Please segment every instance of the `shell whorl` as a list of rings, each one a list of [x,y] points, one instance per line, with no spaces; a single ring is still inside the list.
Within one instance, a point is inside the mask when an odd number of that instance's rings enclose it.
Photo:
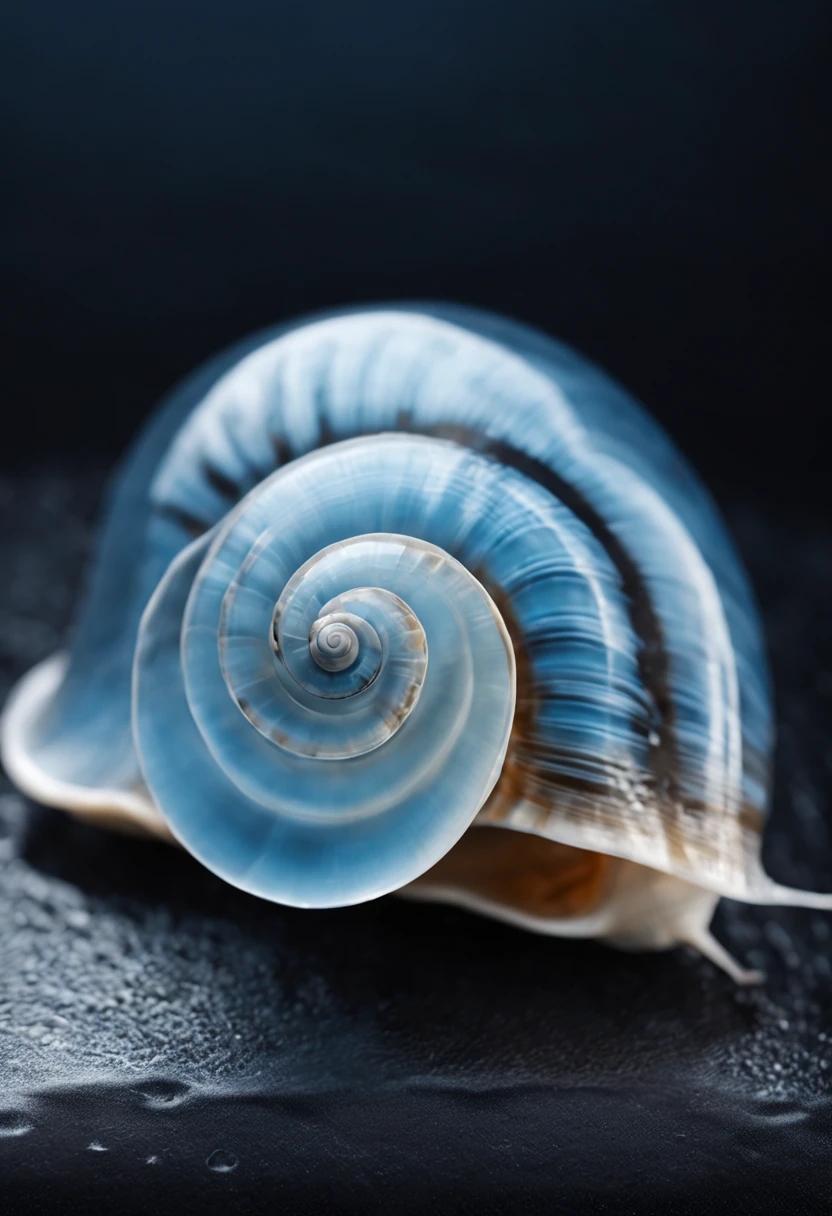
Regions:
[[[426,634],[417,616],[402,598],[383,586],[350,586],[351,579],[386,576],[395,565],[400,587],[405,561],[411,562],[411,578],[418,577],[418,564],[434,557],[413,538],[384,536],[352,537],[314,555],[287,581],[267,622],[269,594],[274,588],[283,555],[279,538],[268,532],[257,544],[224,594],[218,637],[221,667],[228,690],[243,714],[263,736],[292,754],[327,759],[345,759],[370,752],[390,738],[404,723],[419,699],[427,670],[428,652]]]
[[[179,839],[223,877],[278,901],[307,907],[352,903],[399,888],[438,861],[470,825],[500,775],[514,717],[515,681],[514,652],[501,614],[480,581],[441,544],[403,532],[417,501],[429,501],[431,487],[445,517],[447,483],[455,483],[459,508],[466,489],[468,455],[451,444],[394,437],[343,444],[312,455],[260,483],[216,532],[197,541],[172,564],[144,615],[136,656],[134,722],[146,781]],[[356,645],[348,665],[321,663],[316,655],[322,628],[344,636],[347,627]],[[447,532],[422,520],[421,532],[447,539]],[[478,476],[487,481],[500,471],[482,465]],[[344,494],[349,482],[362,486],[360,495]]]

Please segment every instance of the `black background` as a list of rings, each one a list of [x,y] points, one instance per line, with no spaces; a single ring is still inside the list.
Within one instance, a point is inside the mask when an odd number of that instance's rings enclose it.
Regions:
[[[223,344],[297,312],[354,301],[427,297],[477,303],[533,321],[582,349],[629,386],[668,427],[712,484],[748,485],[774,496],[825,504],[826,453],[814,432],[827,400],[830,195],[825,180],[831,6],[818,1],[617,0],[422,0],[411,2],[153,0],[120,6],[97,0],[29,0],[6,10],[2,72],[6,217],[3,276],[11,307],[2,331],[7,466],[66,454],[114,458],[168,385]]]

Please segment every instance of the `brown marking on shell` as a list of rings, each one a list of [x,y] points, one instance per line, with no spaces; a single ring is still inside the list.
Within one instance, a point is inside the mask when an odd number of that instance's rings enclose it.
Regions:
[[[597,907],[604,895],[612,860],[605,855],[565,845],[530,834],[491,827],[476,827],[469,830],[443,858],[411,885],[415,886],[460,889],[532,916],[551,919],[564,919],[587,914]]]
[[[740,810],[737,817],[739,825],[743,830],[752,833],[762,836],[765,824],[765,817],[758,807],[754,806],[749,803],[745,803]]]
[[[532,739],[535,719],[538,707],[538,699],[528,654],[519,624],[513,611],[509,597],[503,589],[490,583],[486,572],[479,569],[471,572],[489,593],[505,625],[514,651],[516,672],[516,696],[515,711],[505,760],[496,786],[489,799],[489,805],[515,805],[528,795],[529,767],[525,761],[528,750],[527,741]],[[495,812],[493,819],[500,819],[500,815]]]
[[[162,503],[155,506],[156,514],[172,522],[187,533],[191,538],[195,539],[204,534],[212,525],[187,512],[173,504]]]
[[[574,773],[578,758],[553,747],[541,748],[535,741],[535,720],[540,706],[529,655],[507,593],[489,582],[487,573],[480,570],[472,572],[488,590],[505,623],[514,649],[517,675],[516,710],[502,773],[478,818],[480,824],[511,824],[513,811],[522,804],[527,812],[537,810],[536,817],[524,821],[529,831],[548,835],[559,828],[600,828],[612,842],[630,834],[635,837],[659,833],[666,846],[668,857],[674,869],[694,875],[705,865],[724,864],[726,847],[731,850],[731,862],[741,868],[754,870],[764,824],[763,814],[752,804],[715,806],[688,798],[685,803],[658,787],[652,774],[631,772],[612,758],[604,758],[603,770],[590,775]]]
[[[633,780],[632,775],[612,761],[607,761],[608,784],[562,771],[548,771],[522,737],[529,726],[528,719],[516,730],[501,777],[479,816],[479,822],[511,825],[515,809],[524,805],[524,822],[530,830],[546,834],[600,832],[609,842],[610,852],[617,852],[623,839],[661,838],[673,869],[694,877],[703,867],[729,864],[739,874],[754,871],[764,826],[764,815],[748,802],[737,808],[729,802],[720,805],[689,801],[684,805],[672,801],[643,780]],[[536,807],[538,814],[533,820],[529,817]]]
[[[271,436],[271,444],[275,455],[276,467],[279,468],[292,461],[293,455],[291,446],[285,436],[281,435]]]
[[[406,643],[407,649],[413,652],[424,651],[426,647],[424,632],[420,623],[415,616],[408,617],[408,624],[406,636]]]
[[[329,419],[323,413],[319,413],[318,422],[319,432],[318,443],[318,447],[323,447],[328,446],[337,441],[338,437],[335,432]]]
[[[510,445],[469,427],[458,425],[443,425],[427,428],[415,426],[411,410],[400,410],[396,419],[396,430],[449,440],[514,469],[546,489],[584,524],[602,546],[618,572],[626,598],[631,624],[640,643],[637,660],[643,687],[648,692],[654,709],[652,727],[660,737],[658,746],[650,750],[651,769],[656,783],[674,792],[678,759],[674,726],[675,712],[669,685],[669,659],[664,640],[664,632],[641,572],[620,540],[592,505],[568,482],[546,464]]]
[[[404,696],[399,704],[390,707],[384,718],[385,723],[388,727],[392,736],[396,732],[404,721],[409,715],[422,688],[422,682],[411,681]]]
[[[275,728],[267,729],[265,721],[254,709],[244,695],[234,692],[234,700],[241,712],[251,724],[278,746],[286,746],[289,742],[289,737],[286,733]]]
[[[237,502],[242,496],[242,491],[234,481],[203,460],[202,466],[203,475],[213,489],[222,497],[233,503]]]

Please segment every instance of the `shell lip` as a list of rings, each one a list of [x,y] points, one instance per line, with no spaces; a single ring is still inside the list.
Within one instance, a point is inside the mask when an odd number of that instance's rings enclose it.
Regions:
[[[94,824],[141,834],[150,834],[170,841],[172,835],[164,818],[150,796],[138,790],[85,786],[64,780],[45,771],[34,758],[32,742],[39,723],[57,695],[69,668],[70,657],[67,651],[59,651],[38,663],[19,680],[10,693],[0,717],[0,757],[8,775],[20,790],[40,804],[68,811]]]

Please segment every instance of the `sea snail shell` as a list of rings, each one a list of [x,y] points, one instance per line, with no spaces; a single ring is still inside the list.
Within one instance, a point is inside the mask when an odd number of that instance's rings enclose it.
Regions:
[[[748,978],[707,933],[718,897],[830,908],[832,897],[782,888],[767,877],[759,861],[772,735],[769,684],[757,615],[743,571],[707,495],[662,432],[620,389],[572,352],[522,325],[451,305],[349,311],[258,335],[196,373],[160,410],[121,471],[70,652],[45,661],[16,686],[2,719],[2,749],[6,769],[28,794],[93,820],[173,836],[213,871],[243,889],[288,905],[323,907],[355,903],[393,891],[462,905],[540,932],[601,938],[627,948],[693,943],[739,978]]]

